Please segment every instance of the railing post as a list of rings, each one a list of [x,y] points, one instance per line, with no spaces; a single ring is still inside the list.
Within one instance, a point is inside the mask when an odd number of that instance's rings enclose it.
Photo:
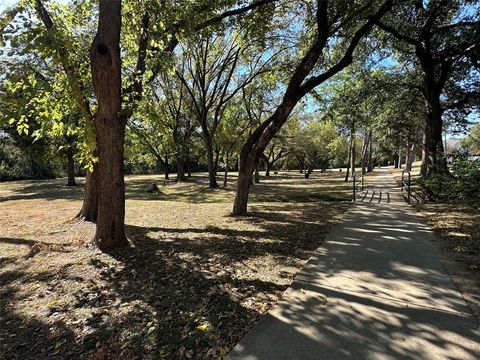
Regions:
[[[411,174],[409,170],[408,175],[408,185],[407,200],[408,204],[410,204],[411,198]]]

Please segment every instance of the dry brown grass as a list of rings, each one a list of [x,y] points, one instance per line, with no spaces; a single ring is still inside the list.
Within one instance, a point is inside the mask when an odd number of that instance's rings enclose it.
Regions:
[[[284,177],[265,179],[253,188],[250,205],[251,217],[229,217],[234,188],[209,190],[204,176],[200,175],[183,184],[160,180],[160,176],[127,176],[126,230],[133,247],[108,255],[100,253],[91,243],[95,225],[71,220],[81,205],[82,189],[63,187],[63,180],[0,183],[0,351],[7,359],[102,358],[190,358],[205,359],[222,357],[274,303],[349,205],[349,186],[343,185],[341,173],[318,174],[306,181],[297,174],[289,173]],[[144,192],[153,180],[159,184],[161,194],[151,194]]]

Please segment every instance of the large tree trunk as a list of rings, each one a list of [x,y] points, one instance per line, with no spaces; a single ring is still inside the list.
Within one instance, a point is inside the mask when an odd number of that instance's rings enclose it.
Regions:
[[[448,172],[446,160],[444,152],[442,137],[443,126],[442,111],[439,98],[435,97],[428,102],[431,108],[431,112],[429,117],[430,123],[430,135],[428,143],[427,141],[429,159],[427,166],[427,174],[438,173],[444,173]]]
[[[233,208],[232,215],[245,215],[247,212],[247,206],[250,187],[253,169],[255,166],[255,154],[251,153],[247,154],[241,154],[239,160],[239,171],[238,175],[237,186]]]
[[[98,157],[99,161],[97,165],[98,177],[98,215],[95,241],[100,250],[105,251],[127,246],[128,242],[124,231],[125,205],[124,164],[124,142],[126,119],[120,116],[121,110],[121,65],[120,52],[121,0],[100,0],[98,30],[91,49],[90,55],[92,76],[94,89],[98,104],[98,108],[95,117],[95,125]]]
[[[69,146],[66,151],[67,161],[67,174],[68,178],[67,182],[67,186],[76,186],[75,175],[74,153],[74,152],[71,146]]]
[[[185,162],[184,153],[182,150],[176,153],[176,160],[177,174],[176,181],[179,182],[186,181],[185,170]]]
[[[81,210],[76,216],[76,218],[91,222],[97,222],[98,212],[98,197],[97,172],[95,169],[93,172],[87,171],[86,177],[84,194],[84,198]]]
[[[206,152],[207,160],[208,171],[209,181],[209,188],[217,188],[216,173],[215,162],[214,157],[213,144],[212,139],[211,139],[207,136],[205,139]]]
[[[428,120],[423,131],[422,146],[422,159],[420,173],[423,176],[427,175],[430,159],[429,151],[430,133],[430,127],[429,122]]]

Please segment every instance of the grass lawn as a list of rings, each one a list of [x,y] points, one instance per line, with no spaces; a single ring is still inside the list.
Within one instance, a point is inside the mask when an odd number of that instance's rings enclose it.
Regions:
[[[440,259],[452,279],[475,314],[480,318],[480,209],[469,206],[461,202],[455,203],[428,203],[415,206],[418,214],[426,223],[434,229],[436,237],[435,244],[439,251]],[[418,161],[412,169],[412,179],[418,179],[421,165]],[[392,173],[398,182],[401,178],[401,170],[393,168]]]
[[[262,178],[262,183],[253,186],[248,217],[229,217],[234,193],[234,176],[228,188],[208,189],[205,174],[197,174],[187,183],[161,180],[161,176],[126,176],[126,231],[132,247],[109,255],[102,254],[90,243],[96,229],[93,224],[71,220],[81,207],[82,187],[64,187],[65,179],[0,183],[0,352],[7,359],[126,359],[133,358],[202,359],[219,358],[226,354],[283,293],[303,265],[349,206],[351,197],[350,186],[342,182],[343,173],[316,173],[306,181],[301,174],[290,172],[277,177]],[[152,181],[159,185],[160,193],[153,194],[145,192]]]

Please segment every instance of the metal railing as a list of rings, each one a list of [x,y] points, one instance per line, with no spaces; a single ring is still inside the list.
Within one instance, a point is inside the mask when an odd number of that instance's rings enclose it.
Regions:
[[[401,182],[402,193],[406,200],[409,205],[411,201],[411,172],[406,169],[402,171],[402,175]],[[406,177],[404,172],[408,172],[408,176]]]
[[[357,187],[360,185],[360,191],[363,191],[364,187],[364,175],[362,172],[354,172],[353,175],[352,189],[353,195],[353,202],[357,201],[356,200]],[[360,176],[361,180],[357,180]]]

